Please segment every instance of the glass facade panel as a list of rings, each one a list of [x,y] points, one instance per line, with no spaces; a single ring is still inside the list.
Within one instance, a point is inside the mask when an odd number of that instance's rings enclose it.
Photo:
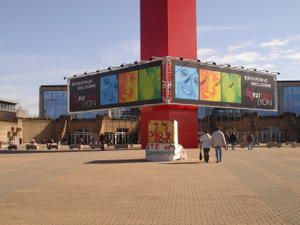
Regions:
[[[102,111],[98,111],[94,112],[91,112],[77,113],[76,116],[77,119],[93,119],[98,115],[102,115],[105,113]]]
[[[283,93],[283,100],[284,112],[287,112],[296,113],[296,115],[299,115],[300,113],[300,87],[285,87]]]
[[[62,115],[67,115],[67,92],[65,91],[45,91],[44,94],[44,107],[43,109],[44,113],[44,117],[53,119],[57,119],[58,118]]]

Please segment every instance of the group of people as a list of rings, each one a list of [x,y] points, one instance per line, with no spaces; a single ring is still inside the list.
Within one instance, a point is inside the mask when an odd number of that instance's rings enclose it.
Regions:
[[[204,154],[204,158],[205,162],[208,162],[209,160],[209,152],[211,147],[214,147],[216,152],[216,157],[217,163],[222,162],[222,147],[226,148],[227,150],[227,144],[224,133],[219,129],[221,128],[217,128],[217,129],[211,136],[207,130],[205,132],[200,138],[200,150],[204,149],[203,150]]]
[[[216,157],[216,161],[217,163],[222,162],[222,148],[225,148],[225,150],[228,150],[228,143],[232,145],[231,146],[232,150],[235,150],[235,146],[237,142],[237,136],[233,132],[229,134],[226,131],[225,135],[220,129],[221,128],[217,128],[215,132],[214,132],[210,135],[208,130],[205,131],[203,135],[201,135],[199,140],[200,146],[200,155],[202,150],[203,150],[204,156],[204,161],[208,163],[209,159],[209,152],[211,147],[215,148]],[[254,138],[251,132],[247,135],[248,150],[252,150],[253,148],[254,142]]]

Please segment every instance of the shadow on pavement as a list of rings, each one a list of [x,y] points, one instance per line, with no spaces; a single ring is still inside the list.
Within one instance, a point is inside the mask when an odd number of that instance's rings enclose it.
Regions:
[[[136,163],[147,162],[146,159],[142,158],[144,159],[125,159],[109,160],[96,160],[84,163],[85,164],[114,164],[131,163]]]
[[[176,164],[174,165],[186,165],[195,164],[199,164],[203,162],[198,161],[200,162],[165,162],[160,164],[168,165],[172,164],[172,165]]]
[[[24,154],[41,153],[58,153],[75,152],[97,152],[100,150],[0,150],[0,154]]]

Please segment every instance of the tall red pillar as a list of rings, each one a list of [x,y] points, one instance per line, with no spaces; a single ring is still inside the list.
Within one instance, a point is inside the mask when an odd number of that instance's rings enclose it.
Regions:
[[[166,56],[182,57],[189,59],[197,59],[196,28],[196,0],[140,0],[141,26],[141,60],[147,60],[153,56],[161,57]],[[191,106],[167,106],[162,106],[144,107],[141,111],[141,139],[142,147],[145,148],[148,136],[148,120],[178,120],[178,125],[179,143],[186,148],[192,148],[197,147],[198,141],[198,108]]]

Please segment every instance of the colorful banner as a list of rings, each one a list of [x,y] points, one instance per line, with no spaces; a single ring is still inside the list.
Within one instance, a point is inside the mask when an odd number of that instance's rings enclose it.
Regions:
[[[156,67],[151,67],[140,70],[139,71],[139,89],[138,87],[139,93],[139,100],[141,101],[145,100],[160,99],[161,97],[161,67],[159,66],[154,66]]]
[[[271,110],[275,111],[277,107],[277,101],[275,93],[276,89],[276,77],[272,75],[253,71],[242,70],[238,70],[226,67],[211,66],[199,64],[192,61],[186,62],[187,61],[172,60],[173,67],[173,75],[174,79],[173,84],[174,103],[186,104],[203,106],[232,108],[251,109]],[[199,97],[194,93],[197,88],[199,89]],[[199,81],[198,85],[192,82],[197,80]]]
[[[200,71],[200,100],[209,101],[221,102],[221,73],[217,71],[213,71],[202,69]]]
[[[198,70],[195,68],[183,67],[179,66],[175,66],[175,96],[176,98],[185,99],[198,100],[199,96],[199,77]]]
[[[222,89],[221,98],[221,102],[232,103],[240,103],[242,102],[241,89],[241,75],[237,74],[229,73],[223,73],[222,71],[221,76],[221,91]]]
[[[176,126],[176,121],[155,120],[150,120],[148,123],[148,143],[177,143],[176,133],[177,135]]]
[[[118,103],[118,82],[117,75],[115,74],[113,75],[105,76],[100,78],[100,105],[113,105]]]
[[[131,102],[137,102],[138,100],[138,71],[129,71],[131,72],[120,73],[119,76],[119,101],[120,103]]]
[[[134,107],[147,105],[164,104],[173,104],[216,107],[243,109],[251,109],[277,111],[276,76],[271,74],[223,66],[212,65],[200,63],[193,60],[180,60],[168,57],[156,60],[145,63],[138,64],[101,73],[81,76],[68,79],[69,91],[69,111],[73,112],[92,111],[111,108],[128,107]]]
[[[68,80],[69,90],[69,111],[74,112],[91,111],[112,108],[137,106],[157,104],[163,102],[162,95],[162,59],[145,64],[132,66],[112,71],[108,71],[101,73],[71,78]]]

